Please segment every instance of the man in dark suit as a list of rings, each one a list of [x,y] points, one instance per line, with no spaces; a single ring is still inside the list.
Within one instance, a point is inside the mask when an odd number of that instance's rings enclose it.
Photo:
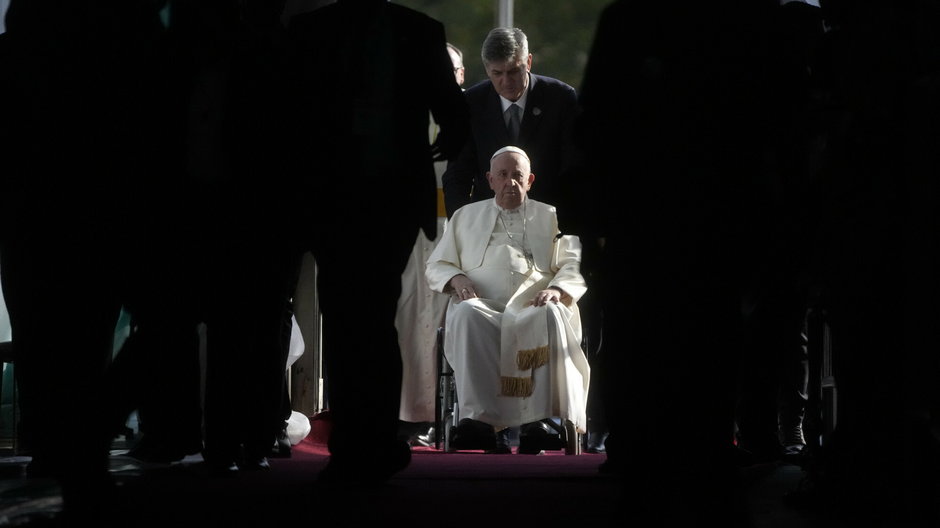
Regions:
[[[436,238],[436,181],[433,160],[454,158],[469,134],[467,104],[455,79],[442,24],[418,12],[383,0],[341,0],[291,18],[288,28],[291,43],[297,125],[293,153],[302,203],[304,234],[318,265],[318,294],[323,316],[323,350],[328,405],[333,422],[329,443],[330,461],[320,480],[383,481],[410,463],[410,447],[397,438],[402,366],[394,322],[402,275],[414,244],[415,230],[421,227],[429,238]],[[441,131],[433,145],[429,145],[428,124],[429,110]],[[348,228],[359,215],[376,224],[365,229]]]
[[[113,351],[114,336],[122,302],[120,290],[130,226],[139,218],[134,199],[145,194],[156,176],[163,174],[162,111],[159,95],[159,18],[152,2],[89,3],[13,1],[5,15],[6,31],[0,40],[3,68],[0,97],[7,103],[0,124],[0,157],[3,161],[3,175],[0,179],[0,257],[3,287],[13,335],[19,414],[17,451],[32,457],[25,470],[28,477],[55,478],[61,486],[65,524],[99,520],[114,488],[108,469],[110,439],[105,428],[101,388]]]
[[[532,162],[532,172],[538,175],[539,188],[532,191],[532,198],[557,206],[560,211],[565,211],[563,186],[566,172],[573,161],[571,126],[577,110],[577,97],[574,88],[559,80],[531,73],[532,59],[526,35],[519,28],[499,28],[491,30],[482,45],[482,59],[488,78],[465,90],[471,116],[472,137],[455,161],[450,163],[442,177],[446,211],[449,218],[461,205],[493,197],[485,176],[492,153],[506,145],[518,146],[528,153]],[[513,104],[519,107],[521,122],[516,137],[511,133],[509,116]]]
[[[732,449],[735,377],[742,333],[741,295],[751,268],[763,195],[758,177],[767,136],[766,38],[771,4],[737,0],[719,5],[684,1],[659,3],[623,0],[609,4],[600,17],[579,94],[581,110],[576,137],[583,142],[586,168],[577,188],[584,241],[602,240],[596,261],[582,264],[599,270],[599,279],[588,286],[603,293],[600,302],[605,320],[601,361],[597,369],[609,432],[604,470],[627,476],[629,482],[643,482],[629,515],[654,515],[664,525],[692,525],[704,522],[740,526],[747,514],[736,492],[741,487]],[[624,192],[589,194],[586,189],[616,188]],[[669,493],[659,493],[680,481]]]

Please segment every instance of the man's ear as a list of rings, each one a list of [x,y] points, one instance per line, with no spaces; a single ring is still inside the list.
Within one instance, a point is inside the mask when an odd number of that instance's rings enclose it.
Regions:
[[[532,53],[529,53],[527,59],[526,63],[527,65],[527,72],[530,72],[532,67],[533,55]]]

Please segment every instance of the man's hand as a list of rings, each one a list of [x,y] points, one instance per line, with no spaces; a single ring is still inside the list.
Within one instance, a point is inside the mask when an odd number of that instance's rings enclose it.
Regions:
[[[458,302],[468,299],[477,297],[472,281],[464,275],[460,274],[451,278],[449,282],[453,294],[456,298]]]
[[[560,290],[552,288],[549,288],[544,290],[539,291],[530,303],[531,304],[537,306],[543,306],[549,302],[558,303],[562,294]]]

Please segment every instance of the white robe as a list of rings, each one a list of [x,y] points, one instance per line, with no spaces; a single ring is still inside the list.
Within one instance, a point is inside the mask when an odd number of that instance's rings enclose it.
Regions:
[[[495,199],[470,204],[456,211],[427,262],[425,275],[432,290],[445,293],[450,278],[462,273],[472,280],[479,298],[457,303],[453,298],[446,313],[444,353],[455,372],[459,417],[476,419],[493,425],[498,429],[553,417],[570,420],[579,432],[586,432],[586,406],[590,370],[581,345],[581,327],[577,301],[587,289],[580,271],[581,246],[577,236],[563,236],[559,233],[554,206],[528,199],[514,224],[503,226]],[[537,292],[551,286],[558,287],[567,294],[565,302],[538,307],[528,305]],[[540,350],[545,356],[533,367],[516,363],[528,350]],[[531,259],[526,258],[520,244],[524,231],[525,248],[531,252]]]
[[[435,244],[419,229],[414,247],[402,277],[402,290],[398,303],[395,322],[403,365],[399,419],[408,422],[434,422],[436,418],[436,394],[439,378],[437,354],[437,330],[443,322],[448,302],[448,296],[431,290],[428,286],[424,271],[426,261]],[[445,218],[439,218],[438,237],[443,230]]]

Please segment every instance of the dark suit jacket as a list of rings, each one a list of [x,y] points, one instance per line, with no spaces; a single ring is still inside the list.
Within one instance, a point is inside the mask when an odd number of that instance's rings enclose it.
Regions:
[[[301,161],[310,165],[299,167],[301,180],[315,187],[309,190],[336,208],[346,205],[359,209],[359,213],[381,216],[386,231],[393,222],[413,243],[414,231],[420,226],[432,240],[437,234],[436,218],[437,186],[428,131],[430,114],[441,128],[437,145],[444,157],[454,158],[469,134],[467,105],[456,82],[446,46],[444,25],[422,13],[393,3],[374,0],[343,0],[291,18],[288,28],[297,80],[297,138]],[[362,179],[351,181],[352,170]]]
[[[571,138],[571,129],[577,110],[577,96],[574,88],[556,79],[530,73],[530,85],[520,131],[519,147],[525,150],[529,156],[536,180],[528,194],[534,199],[554,205],[563,211],[565,175],[571,164],[574,156]],[[485,175],[489,169],[490,157],[496,150],[510,144],[498,93],[489,80],[483,80],[465,91],[470,108],[472,136],[456,160],[450,162],[442,178],[446,209],[448,218],[462,205],[492,197],[493,193],[488,184]]]
[[[343,0],[291,18],[288,29],[298,92],[292,97],[297,107],[296,156],[302,206],[311,216],[303,225],[312,232],[310,245],[317,263],[317,297],[323,313],[323,354],[332,419],[330,442],[331,464],[347,464],[345,471],[383,473],[402,462],[401,453],[409,453],[407,446],[397,441],[402,365],[394,323],[401,281],[419,226],[431,240],[437,234],[437,186],[429,135],[430,116],[441,128],[438,145],[445,156],[454,157],[469,133],[467,104],[456,82],[441,23],[421,13],[384,0]]]

